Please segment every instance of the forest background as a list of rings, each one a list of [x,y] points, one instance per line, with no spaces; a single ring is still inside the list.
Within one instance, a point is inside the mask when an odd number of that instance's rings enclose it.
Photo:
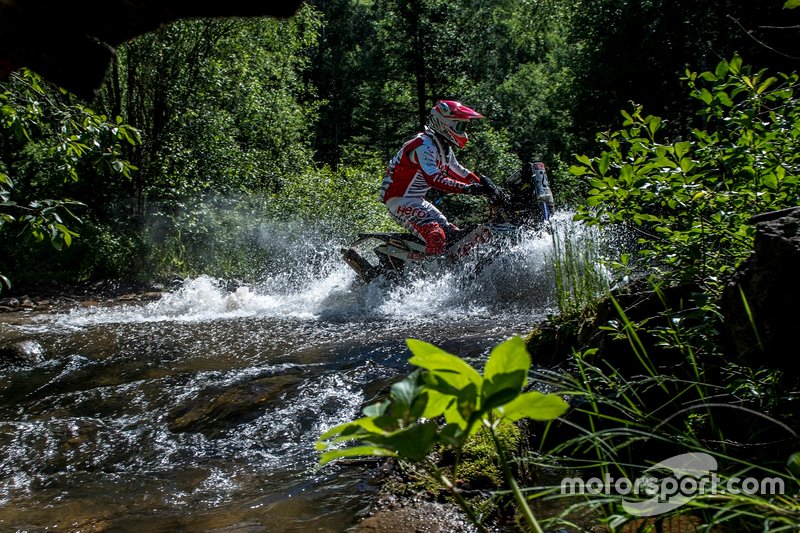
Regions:
[[[256,278],[270,270],[269,233],[276,224],[298,224],[297,239],[312,226],[344,240],[358,230],[394,227],[377,196],[386,163],[403,141],[418,131],[430,107],[439,98],[459,99],[488,117],[471,130],[471,143],[459,155],[462,164],[501,182],[525,161],[545,161],[560,207],[580,204],[589,192],[588,180],[569,172],[577,154],[594,154],[601,148],[595,135],[620,125],[620,110],[636,105],[661,118],[659,129],[672,142],[687,137],[702,119],[685,78],[688,71],[703,72],[738,53],[746,64],[788,74],[798,68],[796,13],[777,1],[728,0],[706,3],[658,0],[508,0],[453,2],[438,0],[309,0],[292,19],[224,19],[180,21],[121,45],[94,102],[85,102],[28,71],[20,71],[0,86],[0,273],[14,283],[71,282],[107,278],[169,279],[203,273],[230,278]],[[475,199],[451,199],[443,209],[458,218],[476,210]]]

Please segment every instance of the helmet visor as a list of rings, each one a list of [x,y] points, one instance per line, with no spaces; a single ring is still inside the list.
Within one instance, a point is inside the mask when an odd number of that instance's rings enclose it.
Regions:
[[[453,127],[453,129],[457,134],[462,135],[465,131],[468,121],[464,120],[458,120],[460,121],[455,121],[455,123]]]

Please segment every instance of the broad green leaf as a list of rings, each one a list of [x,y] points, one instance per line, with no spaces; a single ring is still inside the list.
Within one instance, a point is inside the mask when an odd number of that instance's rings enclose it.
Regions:
[[[736,53],[730,62],[729,61],[730,72],[734,74],[740,74],[743,61],[741,57]]]
[[[676,156],[679,160],[684,158],[689,151],[691,147],[691,143],[687,141],[675,143],[674,148],[674,152]]]
[[[378,417],[385,415],[386,411],[390,404],[390,400],[383,400],[375,403],[370,404],[363,408],[362,413],[367,417],[373,418]]]
[[[715,94],[715,98],[723,105],[727,107],[733,106],[733,102],[727,92],[721,91]]]
[[[604,152],[600,159],[599,164],[599,171],[601,175],[605,175],[610,165],[610,156],[608,152]]]
[[[427,396],[427,403],[425,404],[425,408],[421,415],[421,418],[431,419],[443,415],[448,408],[456,400],[453,396],[443,394],[435,390],[430,389],[426,389],[422,394]]]
[[[629,164],[624,164],[620,170],[620,180],[625,184],[630,183],[633,175],[633,167]]]
[[[369,456],[398,456],[395,452],[381,447],[369,445],[359,446],[334,450],[323,453],[320,459],[320,465],[323,465],[333,460],[346,457]]]
[[[399,457],[416,461],[422,461],[432,449],[436,441],[438,425],[434,422],[430,421],[419,424],[415,424],[409,427],[386,436],[382,438],[383,446],[396,452]]]
[[[515,336],[493,348],[484,368],[483,385],[481,392],[482,408],[491,408],[511,400],[519,393],[526,382],[528,373],[531,363],[531,359],[523,340],[519,336]],[[489,399],[505,391],[510,391],[503,394],[504,398],[500,403],[490,402],[495,405],[486,404]]]
[[[408,360],[411,364],[425,369],[441,378],[454,387],[459,389],[473,383],[479,390],[483,380],[479,373],[461,358],[448,353],[429,343],[414,339],[407,339],[407,344],[414,355]]]
[[[453,402],[449,404],[444,412],[445,422],[446,420],[447,424],[456,426],[460,428],[464,431],[466,430],[468,424],[468,420],[464,418],[459,410],[459,407],[457,401],[453,401]]]
[[[554,419],[564,414],[569,406],[562,398],[554,394],[546,394],[536,391],[524,393],[509,403],[497,409],[499,414],[513,421],[525,418],[543,421]]]
[[[325,432],[319,437],[318,442],[326,440],[336,436],[346,436],[355,435],[359,432],[364,432],[379,434],[387,434],[388,432],[377,425],[374,418],[369,417],[365,417],[357,420],[340,424],[331,428]]]
[[[800,7],[800,0],[787,0],[784,5],[784,7],[790,9],[794,9]]]
[[[787,462],[787,467],[792,474],[797,478],[800,478],[800,452],[796,452],[790,456]]]
[[[658,117],[651,117],[648,123],[648,128],[652,136],[656,134],[655,133],[660,129],[662,123],[662,119]]]
[[[569,167],[569,171],[572,175],[579,176],[584,175],[590,172],[586,167],[576,166],[574,165]]]
[[[773,84],[779,80],[775,77],[770,77],[764,81],[757,89],[757,93],[761,94],[762,93]]]
[[[722,78],[726,76],[729,70],[729,65],[727,61],[723,60],[718,64],[716,68],[715,73],[716,78]],[[716,81],[715,79],[709,81]]]
[[[422,388],[417,382],[417,375],[414,374],[398,382],[394,383],[391,387],[391,396],[394,400],[394,404],[406,410],[410,409],[412,404],[419,394]]]
[[[604,201],[602,197],[594,196],[595,197],[591,197],[587,198],[586,203],[587,206],[592,207],[600,204]]]

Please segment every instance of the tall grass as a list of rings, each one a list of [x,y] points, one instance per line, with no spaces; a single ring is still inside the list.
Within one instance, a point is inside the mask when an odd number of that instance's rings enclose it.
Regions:
[[[598,230],[573,221],[561,218],[555,218],[551,220],[549,229],[553,245],[553,252],[549,262],[554,275],[558,310],[563,315],[571,315],[579,312],[587,307],[591,308],[596,300],[608,291],[610,282],[610,273],[604,258],[604,243]]]
[[[607,327],[607,333],[629,342],[631,355],[623,361],[594,349],[575,352],[563,369],[537,370],[535,380],[569,398],[573,410],[567,419],[549,425],[539,441],[536,452],[520,459],[527,467],[559,472],[563,478],[636,480],[647,474],[665,480],[663,468],[652,470],[655,464],[683,453],[705,454],[716,462],[717,489],[733,487],[741,492],[713,490],[691,493],[681,505],[652,516],[630,514],[630,504],[655,499],[661,486],[638,494],[623,494],[613,489],[571,495],[557,483],[528,486],[527,492],[549,502],[559,501],[560,514],[551,517],[545,526],[585,529],[602,522],[612,531],[667,531],[670,526],[682,531],[797,531],[800,526],[800,489],[797,451],[800,447],[800,437],[795,430],[763,407],[777,404],[787,395],[796,393],[796,381],[772,389],[773,401],[764,401],[763,392],[752,394],[742,385],[740,368],[723,360],[711,339],[701,337],[690,327],[683,327],[674,310],[665,309],[666,321],[657,326],[631,321],[615,301],[620,320]],[[667,348],[679,359],[666,362],[660,348]],[[774,494],[762,491],[771,484],[782,490]],[[752,490],[759,479],[764,485]],[[746,485],[734,483],[749,478]]]

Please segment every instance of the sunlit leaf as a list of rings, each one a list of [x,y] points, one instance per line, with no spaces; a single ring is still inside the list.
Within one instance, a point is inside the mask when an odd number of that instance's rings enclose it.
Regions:
[[[362,445],[364,446],[359,446],[328,451],[322,454],[320,460],[320,466],[336,459],[350,457],[377,456],[384,457],[391,456],[393,457],[398,455],[395,452],[381,447],[370,445]]]
[[[472,367],[462,359],[426,342],[414,339],[407,339],[407,344],[414,355],[409,359],[409,363],[432,372],[449,384],[459,389],[465,386],[469,383],[473,383],[479,390],[483,380],[480,374]]]
[[[531,359],[523,340],[516,336],[496,346],[492,351],[484,367],[484,380],[481,392],[482,408],[489,408],[507,402],[518,394],[526,383],[528,371],[531,363]],[[501,393],[503,398],[497,398],[492,402],[487,402],[493,397]]]
[[[553,394],[546,394],[536,391],[532,391],[521,394],[514,400],[503,406],[497,409],[499,414],[513,421],[525,418],[542,421],[555,419],[564,414],[569,406],[560,396]]]

